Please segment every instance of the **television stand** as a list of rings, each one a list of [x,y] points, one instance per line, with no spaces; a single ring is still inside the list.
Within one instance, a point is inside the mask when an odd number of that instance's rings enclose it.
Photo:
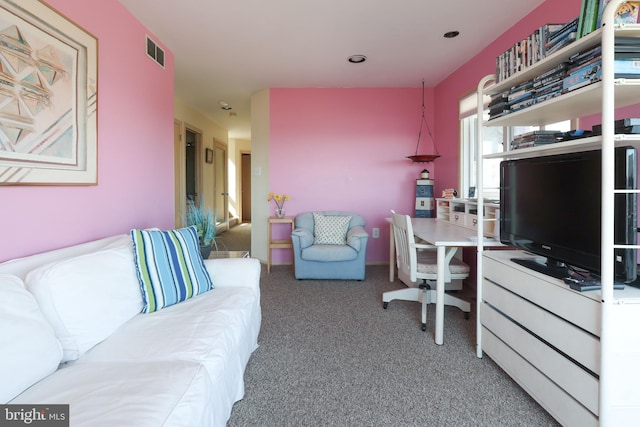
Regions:
[[[549,276],[559,279],[563,279],[569,276],[569,269],[565,266],[552,266],[545,264],[539,262],[534,259],[526,258],[511,258],[511,261],[525,267]]]

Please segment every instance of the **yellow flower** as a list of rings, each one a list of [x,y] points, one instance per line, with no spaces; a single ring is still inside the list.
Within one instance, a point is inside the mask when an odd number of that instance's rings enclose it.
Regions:
[[[268,194],[268,198],[267,201],[269,202],[273,200],[275,202],[278,209],[283,209],[284,203],[285,201],[290,200],[290,199],[289,195],[285,194],[278,194],[271,192]]]

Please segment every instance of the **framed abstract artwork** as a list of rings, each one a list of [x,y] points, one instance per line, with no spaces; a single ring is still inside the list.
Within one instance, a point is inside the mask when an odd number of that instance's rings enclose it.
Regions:
[[[0,0],[0,185],[97,185],[97,62],[98,44],[96,38],[47,5],[37,0]]]

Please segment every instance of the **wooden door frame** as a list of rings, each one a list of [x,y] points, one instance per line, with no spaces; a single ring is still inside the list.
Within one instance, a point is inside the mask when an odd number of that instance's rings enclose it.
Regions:
[[[247,155],[251,156],[252,154],[250,150],[240,150],[239,153],[240,160],[239,165],[240,169],[238,175],[240,178],[240,183],[239,190],[241,195],[239,205],[240,222],[244,222],[244,205],[243,192],[245,188],[245,183],[243,178],[245,171],[243,170],[244,166],[242,159],[243,155]],[[251,167],[249,164],[249,174],[251,177]],[[251,191],[251,185],[249,185],[249,191]]]
[[[198,197],[202,197],[203,187],[203,180],[202,163],[204,160],[202,154],[202,142],[203,134],[202,130],[183,121],[174,119],[174,171],[175,177],[174,181],[175,209],[175,216],[174,221],[176,227],[181,227],[183,223],[182,219],[185,213],[186,199],[186,155],[185,151],[186,147],[186,134],[187,129],[196,135],[196,184]]]

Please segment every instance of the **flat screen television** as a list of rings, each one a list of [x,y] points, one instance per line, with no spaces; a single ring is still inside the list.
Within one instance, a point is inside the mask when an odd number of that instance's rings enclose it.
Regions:
[[[586,274],[598,277],[601,271],[601,150],[502,161],[500,167],[500,242],[547,258],[545,263],[529,260],[513,260],[528,267],[557,278],[571,277],[586,270]],[[637,199],[635,194],[615,193],[614,244],[637,245]],[[633,147],[620,147],[615,149],[615,189],[637,189],[637,153]],[[615,280],[628,283],[637,279],[636,250],[632,248],[615,248]]]

